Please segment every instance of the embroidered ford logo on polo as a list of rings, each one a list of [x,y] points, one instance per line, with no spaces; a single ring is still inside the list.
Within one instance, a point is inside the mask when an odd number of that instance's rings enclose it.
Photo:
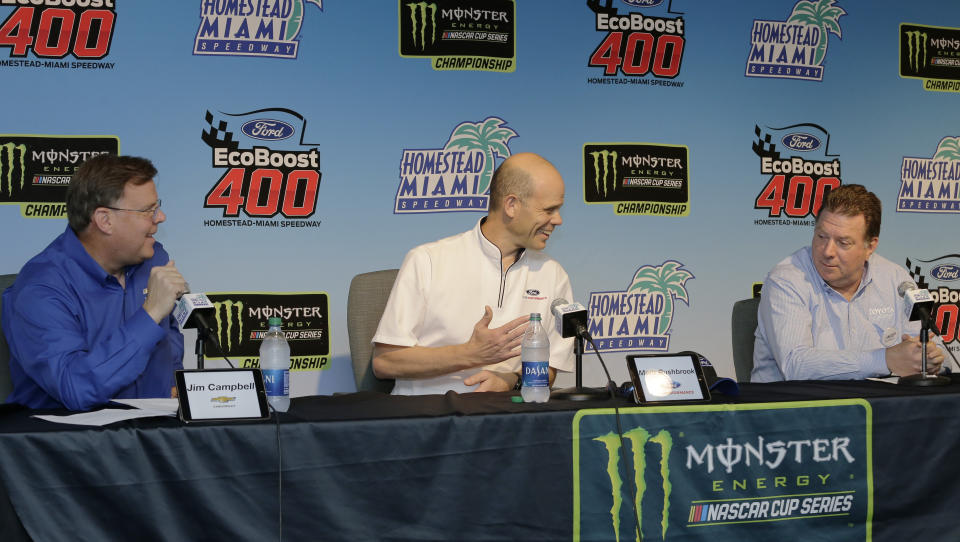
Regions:
[[[523,296],[523,299],[528,300],[532,300],[541,301],[546,299],[546,296],[542,296],[540,290],[533,288],[529,289],[526,289]]]

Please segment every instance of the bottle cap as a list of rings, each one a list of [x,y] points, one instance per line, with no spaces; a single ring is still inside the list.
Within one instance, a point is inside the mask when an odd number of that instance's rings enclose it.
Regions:
[[[520,396],[511,396],[511,402],[516,403],[522,403],[524,402],[522,397]]]
[[[278,317],[269,317],[268,322],[269,326],[273,327],[274,326],[282,326],[282,319]]]

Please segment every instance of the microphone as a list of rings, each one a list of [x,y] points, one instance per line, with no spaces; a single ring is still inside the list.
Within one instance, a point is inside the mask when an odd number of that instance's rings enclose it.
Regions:
[[[173,312],[174,317],[181,329],[196,328],[201,336],[214,342],[218,349],[220,348],[215,331],[215,327],[211,325],[209,319],[215,313],[215,307],[205,293],[185,293],[177,300]]]
[[[578,303],[569,303],[565,298],[557,298],[551,304],[551,311],[555,318],[557,331],[564,338],[579,336],[587,338],[592,341],[587,327],[588,313],[585,307]]]
[[[921,321],[921,324],[928,328],[939,336],[941,332],[937,328],[931,315],[931,310],[934,304],[932,296],[928,290],[919,288],[916,284],[911,281],[904,281],[898,287],[897,291],[898,295],[902,297],[905,303],[905,313],[909,321]]]

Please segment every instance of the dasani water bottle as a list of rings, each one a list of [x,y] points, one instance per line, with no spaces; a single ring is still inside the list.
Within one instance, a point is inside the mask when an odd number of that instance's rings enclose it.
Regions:
[[[290,350],[282,329],[282,320],[276,316],[268,319],[269,329],[264,337],[260,347],[260,366],[263,376],[268,402],[276,412],[287,412],[290,403],[289,388]]]
[[[521,344],[521,361],[522,379],[521,396],[525,402],[547,402],[550,396],[549,381],[549,357],[550,351],[549,340],[541,322],[541,317],[539,313],[531,313],[529,323]]]

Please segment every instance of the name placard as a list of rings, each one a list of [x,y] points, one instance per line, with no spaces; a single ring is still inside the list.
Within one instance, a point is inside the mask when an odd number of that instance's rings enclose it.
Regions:
[[[268,419],[269,415],[264,387],[260,369],[211,369],[209,370],[184,370],[176,371],[176,378],[181,420],[186,422],[203,421],[245,420]]]
[[[710,395],[698,357],[691,353],[686,352],[674,354],[627,355],[628,370],[634,385],[634,398],[637,403],[686,402],[709,401]]]

